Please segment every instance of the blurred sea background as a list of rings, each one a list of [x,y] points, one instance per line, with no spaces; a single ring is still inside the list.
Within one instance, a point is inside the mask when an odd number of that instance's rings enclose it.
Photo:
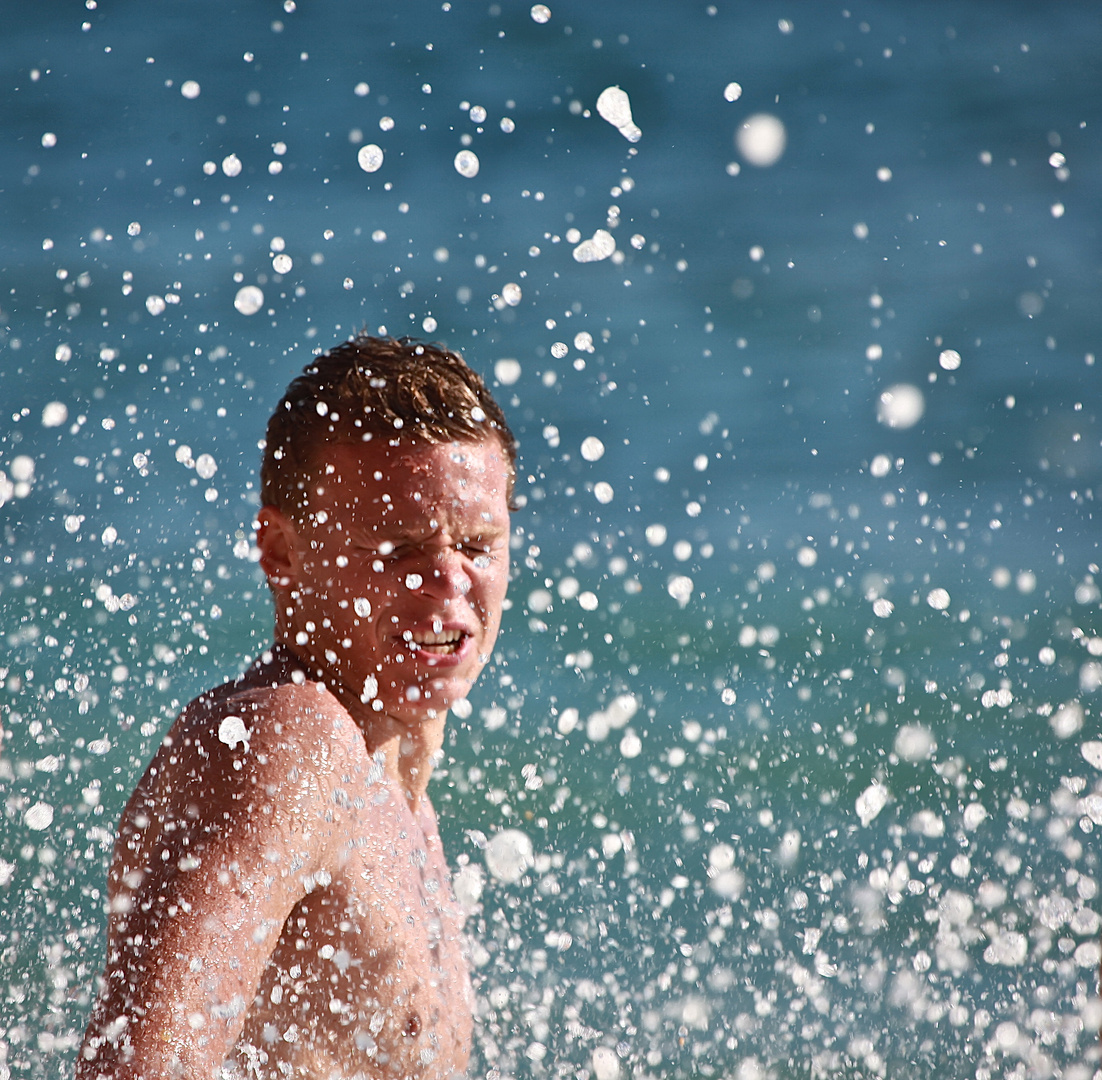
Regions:
[[[455,710],[433,797],[470,912],[480,1008],[474,1077],[1089,1077],[1097,1073],[1102,652],[1095,487],[1102,476],[1099,418],[1102,14],[1096,2],[887,2],[407,2],[53,0],[4,6],[0,53],[0,634],[0,1077],[69,1075],[104,955],[104,877],[119,811],[175,712],[197,692],[238,672],[271,638],[271,608],[252,545],[260,438],[285,385],[313,354],[360,329],[446,341],[491,382],[522,442],[510,607],[498,652],[466,710]]]

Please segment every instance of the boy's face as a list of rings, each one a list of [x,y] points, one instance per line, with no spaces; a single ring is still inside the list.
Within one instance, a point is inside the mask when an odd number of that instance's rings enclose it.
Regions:
[[[287,547],[283,606],[291,608],[285,641],[297,654],[325,673],[334,690],[360,715],[376,711],[414,723],[435,711],[441,718],[455,701],[465,697],[491,654],[497,636],[509,574],[508,464],[498,438],[480,441],[439,444],[404,442],[392,447],[379,440],[327,447],[321,468],[310,489],[305,521],[296,525],[268,506],[261,513],[261,555],[265,554],[265,534],[278,519]]]

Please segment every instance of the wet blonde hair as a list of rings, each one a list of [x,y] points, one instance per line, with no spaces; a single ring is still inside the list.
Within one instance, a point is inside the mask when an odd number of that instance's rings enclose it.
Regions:
[[[269,420],[261,470],[261,501],[292,517],[299,517],[305,508],[306,490],[322,465],[324,448],[337,444],[366,442],[374,438],[426,443],[474,442],[496,437],[501,441],[508,470],[507,498],[512,506],[516,461],[516,444],[503,413],[480,378],[455,351],[407,338],[382,338],[361,334],[313,359],[290,385]]]

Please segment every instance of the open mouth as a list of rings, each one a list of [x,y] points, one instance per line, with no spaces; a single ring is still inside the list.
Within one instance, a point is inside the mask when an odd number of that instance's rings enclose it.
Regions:
[[[403,638],[412,650],[435,656],[448,656],[458,652],[464,640],[468,635],[459,630],[447,630],[427,633],[407,631],[403,634]]]

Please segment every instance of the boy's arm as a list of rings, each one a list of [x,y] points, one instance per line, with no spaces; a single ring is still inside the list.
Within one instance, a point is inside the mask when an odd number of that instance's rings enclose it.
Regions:
[[[178,732],[169,748],[162,748],[124,814],[110,876],[110,928],[104,984],[77,1062],[76,1080],[109,1078],[215,1077],[242,1030],[266,964],[294,907],[308,890],[308,877],[327,862],[332,827],[326,821],[327,785],[324,776],[308,765],[298,740],[257,738],[231,747],[210,734],[209,722],[200,735]]]

